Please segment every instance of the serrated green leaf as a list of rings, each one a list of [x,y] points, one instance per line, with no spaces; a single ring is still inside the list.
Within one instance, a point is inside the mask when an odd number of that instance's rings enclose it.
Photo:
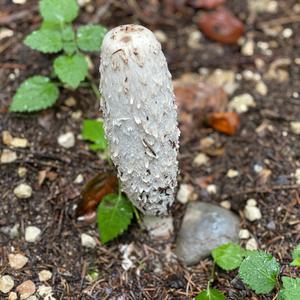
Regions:
[[[40,12],[44,20],[51,22],[64,23],[72,22],[77,16],[78,15],[79,7],[76,0],[41,0],[40,3]]]
[[[22,83],[13,98],[13,100],[10,106],[10,111],[15,112],[29,112],[41,110],[49,107],[53,105],[57,99],[59,95],[59,91],[56,85],[51,82],[49,78],[41,76],[35,76],[28,79]]]
[[[219,291],[217,289],[209,288],[208,288],[196,296],[196,300],[224,300],[226,299],[224,295]]]
[[[73,55],[77,49],[75,41],[66,41],[68,42],[64,42],[63,45],[63,49],[67,55]]]
[[[298,244],[294,250],[293,249],[292,256],[293,260],[291,264],[293,266],[300,266],[300,244]]]
[[[282,276],[283,287],[280,291],[278,296],[278,300],[300,300],[300,278],[295,278],[295,279],[284,276],[283,278]]]
[[[112,240],[124,232],[128,227],[130,223],[133,216],[133,211],[132,206],[128,199],[124,195],[110,194],[104,197],[98,207],[97,212],[97,216],[98,228],[102,244]]]
[[[37,50],[44,53],[55,53],[61,50],[63,46],[62,41],[62,37],[60,32],[55,30],[45,29],[38,29],[40,30],[34,31],[29,35],[25,38],[24,44],[35,50]]]
[[[218,247],[212,251],[212,256],[217,265],[223,269],[227,271],[233,270],[239,267],[243,260],[245,256],[245,252],[239,245],[231,243],[227,243]]]
[[[71,25],[68,26],[67,26],[63,29],[62,33],[62,37],[63,41],[73,41],[75,38],[75,34]]]
[[[256,292],[258,294],[269,293],[273,289],[276,284],[276,280],[279,274],[280,267],[275,258],[271,255],[262,251],[253,251],[252,253],[248,253],[248,255],[241,264],[239,270],[239,275],[243,282]]]
[[[88,66],[86,60],[84,56],[80,54],[75,54],[70,56],[66,55],[62,55],[58,57],[54,60],[54,70],[57,75],[62,82],[72,87],[73,88],[77,88],[81,81],[83,81],[87,74],[88,70]]]
[[[85,25],[87,26],[82,26],[78,28],[77,33],[77,43],[79,48],[84,51],[99,51],[101,47],[104,36],[106,34],[107,30],[107,29],[101,26],[97,25]]]
[[[62,27],[60,23],[54,22],[43,21],[41,25],[40,29],[45,29],[52,30],[61,31]]]
[[[95,120],[84,120],[83,122],[82,135],[83,139],[93,142],[94,144],[90,146],[91,149],[95,151],[100,150],[105,150],[107,147],[107,140],[106,140],[103,126],[103,122]]]

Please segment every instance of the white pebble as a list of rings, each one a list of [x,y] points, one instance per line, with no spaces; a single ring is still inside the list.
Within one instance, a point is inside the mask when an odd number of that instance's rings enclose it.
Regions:
[[[254,199],[252,198],[247,200],[247,204],[245,205],[249,206],[253,206],[251,207],[257,206],[257,201]]]
[[[11,291],[11,290],[14,286],[14,281],[12,277],[8,275],[3,275],[5,276],[0,277],[0,291],[3,293],[7,293]]]
[[[21,5],[26,3],[27,0],[12,0],[13,3],[17,4],[21,4]]]
[[[259,173],[262,172],[263,168],[261,165],[257,164],[256,165],[255,163],[254,168],[255,173]]]
[[[94,248],[96,247],[96,243],[95,239],[91,236],[87,234],[83,233],[82,235],[81,233],[81,244],[83,247],[90,248]]]
[[[63,134],[58,137],[58,144],[63,147],[69,149],[67,148],[72,148],[75,144],[75,137],[73,132],[68,132],[64,134]]]
[[[16,152],[6,149],[4,149],[1,155],[0,159],[0,163],[2,163],[2,164],[14,162],[17,158],[17,156]]]
[[[231,202],[227,200],[222,201],[220,202],[220,206],[226,209],[230,210],[231,208]]]
[[[50,280],[52,277],[52,273],[50,271],[46,270],[43,270],[39,272],[38,275],[40,281],[42,282]]]
[[[5,38],[10,37],[14,35],[14,31],[10,30],[12,29],[5,28],[1,28],[0,31],[0,40]]]
[[[188,202],[191,198],[192,194],[193,194],[194,190],[193,186],[192,186],[188,184],[181,184],[178,191],[177,195],[177,199],[180,203],[184,204]]]
[[[17,300],[18,298],[17,294],[14,292],[10,292],[8,296],[8,300]]]
[[[229,169],[227,173],[227,177],[229,178],[233,178],[238,176],[239,174],[239,172],[238,171],[233,169]]]
[[[21,179],[22,178],[26,176],[27,170],[25,167],[19,167],[18,170],[18,175]]]
[[[21,284],[18,287],[17,285],[16,291],[19,293],[20,297],[21,300],[23,299],[27,299],[35,293],[36,289],[36,287],[32,280],[28,280],[26,281],[25,281]]]
[[[154,238],[165,239],[170,238],[174,231],[173,223],[173,219],[172,216],[164,217],[160,217],[144,215],[143,220],[143,224],[147,230],[150,236]]]
[[[75,184],[79,184],[83,183],[84,179],[83,175],[82,174],[78,174],[74,181]]]
[[[252,56],[254,53],[254,49],[255,45],[253,40],[251,39],[247,39],[249,40],[246,40],[241,49],[242,54],[245,56]]]
[[[253,251],[258,249],[258,245],[256,240],[254,238],[250,238],[247,242],[245,246],[246,250],[248,250]]]
[[[38,241],[39,240],[41,235],[41,231],[38,227],[32,226],[27,226],[25,230],[25,240],[30,243],[34,243]]]
[[[29,144],[27,139],[23,138],[18,138],[16,137],[11,140],[10,146],[17,148],[24,148],[28,147]]]
[[[256,220],[258,220],[262,218],[261,212],[259,208],[255,206],[251,206],[247,205],[246,206],[244,210],[244,214],[246,219],[252,222]]]
[[[28,262],[28,258],[25,256],[21,254],[9,254],[8,257],[8,259],[10,267],[16,270],[22,269],[27,263]]]
[[[206,188],[208,193],[211,194],[216,194],[217,192],[217,186],[213,184],[211,184],[206,187],[208,188]]]
[[[295,122],[297,121],[293,122],[290,123],[290,124],[292,132],[295,134],[300,135],[300,121]]]
[[[247,112],[250,107],[255,107],[256,105],[256,104],[252,95],[246,93],[244,94],[238,95],[234,97],[232,101],[230,101],[229,106],[229,107],[231,110],[235,110],[236,112],[241,113]]]
[[[293,30],[290,28],[285,28],[282,32],[282,36],[286,39],[290,38],[293,34]]]
[[[262,81],[260,81],[256,84],[255,88],[258,93],[263,96],[266,96],[268,92],[268,88],[266,84]]]
[[[16,196],[17,197],[21,199],[26,199],[31,197],[32,195],[32,188],[28,184],[22,183],[16,187],[13,191],[13,192]]]
[[[248,239],[250,236],[250,232],[246,229],[241,229],[239,232],[239,238],[242,239]]]
[[[294,175],[296,179],[296,183],[300,185],[300,168],[296,169],[296,170]]]
[[[43,299],[50,299],[48,298],[52,299],[49,297],[52,297],[52,288],[51,286],[41,285],[40,287],[39,285],[37,292],[39,296],[44,297],[46,297]]]
[[[66,106],[71,107],[72,107],[76,105],[76,101],[74,97],[70,97],[66,99],[64,103]]]
[[[154,30],[154,34],[157,39],[160,43],[166,43],[168,38],[167,39],[167,35],[164,32],[160,30],[156,30],[155,32]]]
[[[193,161],[193,163],[197,166],[199,166],[207,164],[209,162],[209,158],[206,154],[202,153],[198,153],[200,154],[197,154]]]

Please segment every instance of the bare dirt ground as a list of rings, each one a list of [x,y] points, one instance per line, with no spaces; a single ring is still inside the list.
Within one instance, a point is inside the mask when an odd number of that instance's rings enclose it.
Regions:
[[[119,238],[104,246],[99,243],[95,249],[87,250],[81,246],[80,233],[87,233],[98,239],[96,224],[81,227],[74,218],[73,207],[78,202],[82,185],[73,182],[79,173],[87,180],[106,168],[105,162],[89,150],[85,142],[77,138],[75,148],[67,150],[57,145],[57,137],[68,130],[80,135],[82,119],[99,117],[99,104],[90,90],[84,87],[75,92],[65,90],[54,107],[36,114],[9,114],[7,108],[16,89],[25,78],[35,74],[49,74],[52,56],[41,54],[26,47],[22,42],[25,36],[37,27],[41,20],[38,14],[37,1],[28,1],[23,5],[16,5],[4,0],[0,7],[0,27],[12,29],[15,35],[0,41],[0,132],[7,130],[14,136],[25,137],[31,145],[25,149],[14,149],[17,153],[17,160],[9,164],[0,164],[0,274],[10,274],[15,279],[15,286],[30,278],[39,287],[38,272],[44,269],[50,270],[54,276],[47,284],[53,288],[53,296],[57,299],[191,299],[206,286],[212,264],[209,258],[190,268],[181,265],[172,255],[176,235],[169,241],[152,241],[137,223],[132,224],[127,232]],[[294,10],[297,0],[278,1],[278,11],[274,13],[266,12],[253,16],[247,7],[246,1],[228,1],[227,7],[244,22],[247,35],[251,35],[257,46],[253,56],[242,56],[240,46],[226,46],[201,38],[201,49],[192,49],[187,43],[190,33],[197,28],[196,21],[199,13],[189,6],[168,13],[161,7],[155,12],[155,1],[91,1],[90,9],[82,9],[76,24],[97,23],[110,27],[131,22],[138,22],[154,30],[160,29],[166,33],[167,39],[163,46],[172,74],[176,78],[187,72],[195,72],[205,67],[210,74],[217,68],[234,71],[238,79],[238,88],[232,96],[248,92],[254,96],[257,105],[241,116],[241,125],[236,135],[230,137],[204,127],[198,128],[185,137],[180,149],[180,171],[179,184],[185,182],[193,185],[200,200],[217,204],[226,199],[231,202],[232,210],[241,216],[241,228],[246,228],[257,241],[259,248],[272,253],[282,265],[281,274],[300,277],[300,271],[289,267],[292,249],[300,240],[300,189],[295,183],[294,172],[300,165],[300,137],[291,131],[290,121],[300,120],[300,70],[299,66],[300,50],[300,12]],[[245,287],[234,272],[227,273],[217,269],[217,278],[213,285],[222,291],[230,299],[274,299],[276,292],[263,296],[257,296]],[[268,94],[264,97],[256,91],[252,80],[247,80],[241,75],[246,69],[258,73],[264,78],[273,62],[282,58],[289,59],[288,64],[279,67],[287,74],[280,83],[277,78],[263,80],[268,86]],[[200,150],[199,141],[208,136],[213,137],[218,147],[223,149],[222,155],[211,156],[208,166],[194,167],[191,162]],[[262,212],[262,219],[252,222],[246,221],[242,212],[248,198],[255,198]],[[122,261],[121,245],[134,243],[134,267],[125,273],[121,265]],[[21,271],[13,270],[8,263],[8,253],[21,252],[30,260]],[[33,245],[24,240],[24,230],[27,225],[34,225],[42,230],[41,240]],[[33,196],[29,199],[17,199],[12,190],[21,182],[26,182],[33,187]],[[278,26],[292,28],[293,36],[285,39],[280,30],[272,36],[264,31],[262,26],[271,24],[273,29]],[[198,183],[196,179],[208,177],[217,187],[217,194],[208,194]],[[177,233],[184,211],[184,205],[177,203],[172,210]],[[255,164],[271,171],[270,177],[262,184],[259,175],[254,171]],[[19,224],[19,236],[11,240],[3,229],[13,226]],[[38,185],[38,173],[44,170],[53,174],[52,180],[46,179],[42,185]],[[98,86],[98,55],[92,55],[94,81]],[[76,99],[76,106],[70,108],[63,103],[70,95]],[[90,282],[85,276],[93,270],[98,270],[98,279]],[[228,169],[237,169],[240,175],[231,179],[226,176]],[[19,178],[17,170],[21,166],[27,169],[26,178]],[[269,51],[265,52],[258,42],[267,42]],[[0,140],[0,151],[7,148]],[[258,57],[263,61],[263,65],[256,64]]]

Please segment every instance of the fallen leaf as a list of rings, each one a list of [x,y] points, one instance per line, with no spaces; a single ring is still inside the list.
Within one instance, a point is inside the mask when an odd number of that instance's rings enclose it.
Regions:
[[[98,205],[104,196],[108,194],[118,192],[118,180],[117,176],[113,175],[110,173],[102,173],[97,175],[87,182],[81,193],[82,196],[76,210],[76,218],[83,217],[84,221],[91,220],[90,216],[96,211]]]
[[[189,3],[192,7],[197,8],[203,8],[212,9],[217,7],[225,3],[226,0],[190,0]]]
[[[239,38],[243,35],[244,31],[244,26],[242,22],[231,13],[231,12],[224,8],[220,8],[215,11],[203,13],[201,17],[198,24],[203,33],[210,39],[221,43],[228,44],[232,44],[236,43]]]
[[[211,127],[220,132],[224,133],[228,135],[234,135],[236,132],[238,128],[240,123],[240,119],[237,113],[235,112],[214,112],[216,113],[211,113],[208,118],[208,123]]]

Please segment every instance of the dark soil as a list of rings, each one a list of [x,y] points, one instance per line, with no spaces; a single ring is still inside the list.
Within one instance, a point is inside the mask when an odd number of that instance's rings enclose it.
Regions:
[[[15,149],[19,158],[13,163],[0,165],[0,273],[14,276],[16,285],[28,279],[39,285],[38,272],[43,269],[49,269],[54,274],[50,282],[56,299],[191,299],[206,287],[212,263],[209,258],[190,268],[182,266],[172,255],[176,236],[170,241],[152,241],[137,223],[132,224],[127,232],[114,241],[104,246],[100,244],[96,249],[88,251],[81,246],[80,234],[85,232],[98,238],[96,225],[80,226],[74,218],[74,205],[79,202],[81,186],[73,182],[78,174],[83,174],[85,181],[106,169],[105,162],[95,154],[89,151],[86,143],[77,138],[75,149],[65,150],[57,144],[57,136],[70,130],[79,135],[83,118],[99,118],[99,104],[91,90],[84,86],[75,92],[64,90],[59,100],[53,108],[34,114],[8,114],[8,106],[16,89],[25,78],[35,74],[49,75],[53,55],[44,55],[30,49],[22,43],[25,36],[40,25],[37,1],[29,1],[23,5],[16,5],[7,0],[2,0],[0,8],[0,26],[12,29],[15,35],[0,41],[0,132],[7,130],[14,136],[27,138],[31,146],[23,150]],[[292,63],[285,67],[290,77],[280,84],[275,80],[266,80],[269,90],[267,96],[261,96],[255,92],[251,81],[240,80],[238,89],[235,94],[252,93],[256,101],[256,107],[241,115],[241,125],[237,134],[229,137],[205,127],[198,128],[185,138],[180,149],[180,173],[179,184],[184,182],[193,184],[200,200],[217,204],[225,199],[231,202],[233,211],[241,215],[241,228],[247,228],[258,242],[259,248],[272,253],[282,265],[281,273],[288,276],[300,276],[299,269],[289,267],[292,249],[300,240],[300,190],[291,174],[300,166],[300,137],[290,131],[290,121],[300,119],[300,98],[295,96],[300,86],[300,69],[294,59],[300,56],[300,32],[299,21],[288,17],[296,14],[292,8],[298,0],[278,0],[279,8],[276,14],[264,13],[254,17],[250,15],[245,1],[231,0],[227,5],[245,24],[246,32],[253,34],[254,40],[278,43],[269,57],[258,52],[249,57],[241,55],[240,46],[225,46],[202,38],[203,47],[199,50],[190,49],[187,45],[188,34],[195,25],[200,12],[188,6],[170,9],[157,4],[162,1],[91,1],[94,10],[82,9],[76,25],[92,22],[111,27],[130,22],[138,22],[154,30],[163,30],[169,38],[163,47],[171,70],[175,78],[186,72],[197,72],[200,67],[206,67],[211,73],[215,68],[228,69],[240,73],[247,68],[256,72],[255,58],[260,57],[266,62],[265,68],[256,71],[264,75],[275,58],[290,58]],[[227,273],[217,269],[217,275],[213,286],[221,290],[230,299],[275,299],[276,292],[263,296],[257,296],[245,287],[234,272]],[[200,150],[199,140],[211,135],[224,151],[223,155],[212,157],[209,165],[198,168],[192,167],[192,160]],[[260,27],[264,21],[280,22],[286,18],[282,25],[293,29],[293,37],[284,40],[280,35],[273,37],[267,36]],[[242,212],[248,198],[255,198],[262,211],[262,219],[252,223],[244,218]],[[122,256],[119,246],[134,243],[135,267],[126,272],[121,268]],[[9,267],[7,257],[10,252],[22,252],[29,258],[29,263],[20,271],[14,271]],[[31,224],[42,229],[42,238],[37,244],[28,244],[24,238],[24,228]],[[13,195],[13,188],[25,181],[33,187],[33,196],[29,199],[20,200]],[[210,195],[198,186],[196,178],[211,176],[212,181],[218,188],[217,194]],[[257,163],[272,171],[270,179],[262,185],[253,169]],[[3,233],[1,228],[20,224],[20,237],[13,240]],[[177,203],[172,209],[177,233],[184,211],[184,206]],[[40,186],[38,182],[38,175],[43,169],[58,174],[53,181],[47,180]],[[94,64],[94,82],[98,85],[98,54],[91,56]],[[225,176],[229,168],[237,169],[241,175],[231,180]],[[95,282],[87,281],[86,276],[91,270],[98,270],[99,276]],[[64,105],[64,100],[72,95],[77,101],[76,106],[71,108]],[[256,128],[265,123],[271,125],[272,129],[258,135]],[[28,171],[25,179],[19,177],[16,170],[21,166],[26,167]],[[72,112],[82,111],[82,118],[72,119]],[[7,148],[0,140],[0,150]],[[168,4],[182,1],[164,1]],[[1,294],[0,299],[7,299]]]

